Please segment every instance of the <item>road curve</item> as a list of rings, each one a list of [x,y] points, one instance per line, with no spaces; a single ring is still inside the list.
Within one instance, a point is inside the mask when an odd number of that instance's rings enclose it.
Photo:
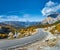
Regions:
[[[41,31],[43,30],[37,30],[39,31],[35,34],[31,36],[19,39],[9,40],[4,40],[0,41],[0,49],[5,49],[10,48],[15,46],[19,46],[17,45],[22,46],[23,46],[27,44],[32,43],[38,40],[40,40],[40,41],[46,37],[47,37],[48,33],[46,32]]]

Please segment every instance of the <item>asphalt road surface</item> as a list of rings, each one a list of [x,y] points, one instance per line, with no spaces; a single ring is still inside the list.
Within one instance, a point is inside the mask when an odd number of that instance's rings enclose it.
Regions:
[[[40,40],[40,41],[47,37],[48,36],[48,32],[44,32],[43,30],[39,29],[37,33],[31,36],[30,36],[23,38],[11,40],[1,40],[0,43],[0,49],[3,49],[1,50],[13,47],[20,46],[20,47],[34,42]]]

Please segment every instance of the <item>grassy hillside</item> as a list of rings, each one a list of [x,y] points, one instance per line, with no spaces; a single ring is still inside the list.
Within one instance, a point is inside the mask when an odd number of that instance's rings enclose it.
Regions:
[[[60,21],[58,21],[52,24],[38,24],[24,28],[22,28],[16,29],[16,28],[9,25],[0,25],[0,38],[3,38],[8,37],[9,32],[12,32],[14,36],[15,32],[20,33],[20,35],[18,36],[23,37],[32,35],[32,32],[33,34],[36,30],[34,29],[41,28],[46,28],[51,27],[55,25],[56,27],[50,30],[50,32],[54,34],[56,31],[57,30],[59,34],[60,30],[60,23],[59,25]]]
[[[60,34],[60,23],[56,24],[54,28],[49,31],[53,34]]]

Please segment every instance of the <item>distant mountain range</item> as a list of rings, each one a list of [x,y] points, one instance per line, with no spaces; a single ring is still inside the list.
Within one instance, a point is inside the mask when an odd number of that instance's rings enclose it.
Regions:
[[[27,27],[36,25],[41,24],[50,24],[54,23],[58,21],[60,21],[60,13],[53,13],[49,15],[45,18],[47,19],[45,19],[41,22],[30,22],[26,21],[28,22],[15,21],[8,21],[0,22],[1,27],[2,26],[6,26],[9,25],[16,28],[26,28]]]
[[[6,22],[1,22],[0,25],[4,26],[5,25],[9,25],[16,28],[23,28],[35,25],[42,23],[40,22],[27,22],[15,21],[4,21]]]

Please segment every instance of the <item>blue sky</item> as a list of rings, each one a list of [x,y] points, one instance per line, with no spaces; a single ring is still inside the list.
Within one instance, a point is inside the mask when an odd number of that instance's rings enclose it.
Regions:
[[[0,21],[40,21],[44,19],[45,18],[45,14],[46,15],[53,12],[59,12],[60,10],[60,1],[58,0],[0,0]]]

